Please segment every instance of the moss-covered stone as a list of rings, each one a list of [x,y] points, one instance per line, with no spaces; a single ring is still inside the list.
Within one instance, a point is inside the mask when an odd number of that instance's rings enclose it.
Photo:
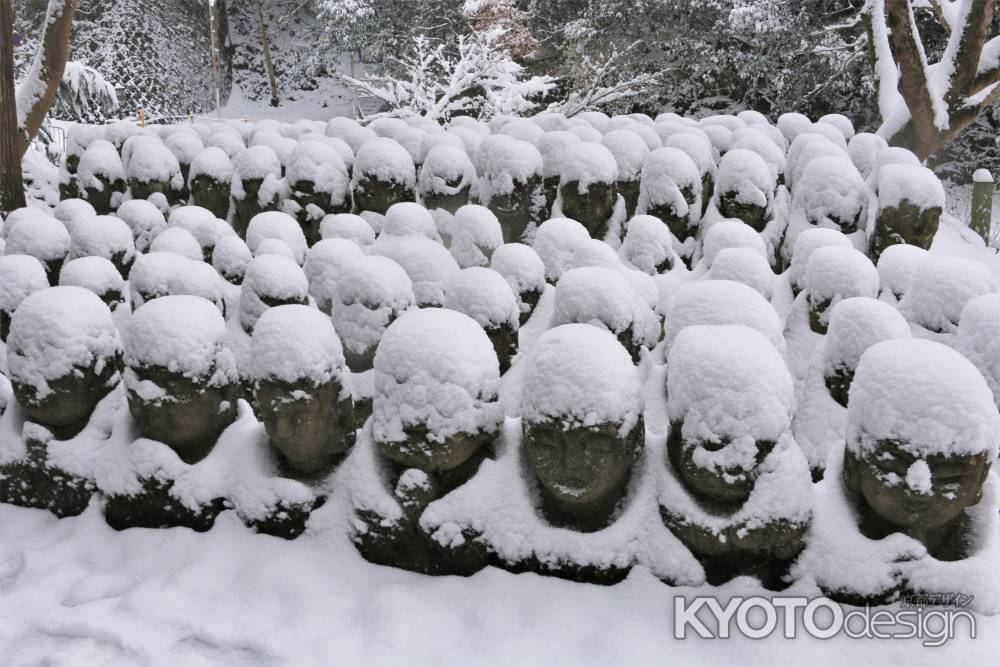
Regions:
[[[116,530],[124,530],[130,528],[157,528],[186,527],[198,532],[204,532],[211,529],[218,514],[225,509],[225,501],[220,498],[200,507],[196,510],[187,507],[169,494],[174,481],[152,477],[141,480],[142,491],[134,495],[114,494],[105,496],[103,507],[106,523]]]
[[[291,198],[298,206],[296,218],[310,246],[321,240],[319,228],[322,219],[329,214],[349,213],[351,209],[351,202],[348,196],[342,201],[336,202],[332,200],[330,192],[316,192],[313,182],[307,181],[297,181],[293,186]],[[317,209],[322,213],[316,214]]]
[[[722,192],[719,198],[719,206],[720,212],[724,217],[737,219],[741,220],[759,233],[763,231],[770,220],[768,207],[738,201],[738,192]]]
[[[155,193],[159,193],[163,194],[171,205],[182,205],[187,202],[182,189],[174,188],[172,184],[168,181],[160,180],[142,181],[134,178],[129,178],[129,185],[133,199],[147,199]]]
[[[76,516],[84,511],[97,490],[93,481],[69,473],[51,464],[47,456],[47,439],[29,436],[25,440],[27,454],[25,458],[0,465],[0,502],[26,507],[49,510],[58,517]]]
[[[530,177],[527,182],[515,182],[512,192],[505,194],[496,194],[491,197],[487,206],[497,217],[502,229],[504,242],[520,242],[530,223],[539,221],[536,217],[536,198],[542,188],[542,179],[540,175]]]
[[[193,204],[211,211],[218,219],[227,220],[230,207],[231,184],[227,182],[220,182],[205,174],[200,174],[191,180],[190,187]]]
[[[923,209],[904,199],[897,207],[885,207],[880,212],[872,239],[872,260],[876,262],[884,249],[893,244],[910,244],[928,251],[938,228],[943,209],[936,207]]]
[[[354,189],[354,199],[356,211],[369,211],[383,215],[394,204],[402,202],[416,202],[416,193],[413,188],[405,184],[394,181],[382,181],[370,173],[359,177]]]
[[[333,462],[353,444],[355,431],[351,396],[341,397],[341,384],[335,380],[316,386],[304,379],[296,384],[269,378],[255,383],[255,404],[259,417],[264,424],[276,455],[297,475],[313,476],[329,470]]]
[[[245,194],[243,198],[233,198],[233,228],[241,238],[245,238],[247,229],[252,218],[260,212],[277,210],[279,202],[276,194],[262,206],[259,200],[259,193],[264,179],[242,179],[242,186]]]
[[[524,326],[531,316],[545,288],[538,289],[530,289],[522,291],[519,295],[522,304],[526,305],[527,309],[520,309],[519,322],[520,326]]]
[[[199,378],[191,378],[158,366],[137,365],[129,368],[137,382],[126,382],[129,409],[142,436],[165,444],[175,451],[181,459],[188,463],[194,463],[208,454],[221,434],[236,418],[238,389],[234,384],[213,384],[210,380],[215,370]],[[134,390],[144,382],[152,383],[164,391],[162,396],[150,397]]]
[[[16,377],[11,379],[14,395],[31,420],[46,427],[59,439],[68,439],[79,433],[85,426],[95,407],[116,385],[122,366],[121,354],[116,354],[113,358],[101,360],[87,367],[74,367],[73,371],[59,378],[47,381],[49,390],[44,396],[38,396],[34,386],[23,384]]]
[[[616,183],[592,183],[581,194],[578,181],[571,181],[561,184],[560,189],[563,212],[566,216],[579,222],[585,226],[593,239],[603,240],[608,231],[608,222],[613,212],[617,197]]]
[[[108,215],[115,212],[117,200],[123,197],[128,187],[123,179],[109,180],[106,176],[94,174],[94,176],[100,183],[102,187],[87,187],[80,189],[79,196],[91,204],[98,215]]]
[[[626,209],[626,219],[631,219],[635,214],[640,193],[641,181],[637,179],[630,181],[617,181],[616,186],[617,192],[623,197]]]

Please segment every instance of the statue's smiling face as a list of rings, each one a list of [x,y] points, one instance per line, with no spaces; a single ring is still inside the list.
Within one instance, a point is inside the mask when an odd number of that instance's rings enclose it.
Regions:
[[[528,466],[534,473],[540,485],[554,498],[566,505],[583,505],[608,500],[610,496],[621,493],[636,456],[634,441],[636,431],[643,431],[636,426],[625,440],[618,433],[618,425],[606,424],[594,427],[564,427],[558,423],[540,423],[525,426],[524,450]]]
[[[968,507],[978,502],[991,465],[987,454],[917,456],[903,449],[898,443],[884,440],[871,452],[858,456],[848,450],[845,462],[845,471],[848,476],[848,486],[860,494],[871,509],[886,521],[901,528],[937,528],[954,520]]]
[[[683,422],[672,425],[668,446],[681,479],[687,488],[697,496],[707,500],[725,504],[740,505],[748,499],[755,485],[759,466],[775,447],[775,442],[744,437],[738,439],[706,440],[684,440],[682,434]]]

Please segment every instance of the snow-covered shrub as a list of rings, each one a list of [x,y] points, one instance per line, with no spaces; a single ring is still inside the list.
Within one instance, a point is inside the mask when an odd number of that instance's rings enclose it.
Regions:
[[[809,255],[803,285],[808,298],[810,326],[816,333],[825,334],[829,323],[830,311],[840,300],[852,297],[868,297],[873,299],[878,296],[879,282],[876,268],[864,254],[852,248],[844,248],[836,246],[825,246],[816,249]]]
[[[262,314],[254,328],[250,351],[256,408],[272,444],[291,468],[299,474],[314,475],[327,469],[332,461],[353,443],[352,404],[341,342],[329,317],[318,310],[304,305],[279,305]]]
[[[153,204],[146,200],[129,200],[120,205],[115,214],[127,224],[131,231],[137,252],[143,253],[147,251],[152,240],[162,232],[167,226],[164,214]]]
[[[86,256],[66,262],[61,269],[59,277],[59,285],[82,287],[91,291],[101,298],[112,312],[126,302],[126,283],[113,263],[104,257],[94,256]]]
[[[450,279],[446,287],[445,307],[466,314],[477,322],[489,336],[497,356],[501,374],[509,369],[512,358],[517,351],[519,322],[519,310],[515,294],[502,275],[492,269],[476,266],[461,270]]]
[[[121,366],[121,343],[109,309],[94,293],[81,287],[59,286],[39,290],[25,297],[13,314],[7,339],[7,363],[15,396],[31,420],[55,430],[57,435],[75,435],[85,424],[97,403],[118,383]]]
[[[151,300],[134,312],[125,336],[125,386],[130,411],[141,434],[145,437],[160,441],[174,449],[183,460],[192,462],[204,458],[222,432],[236,417],[237,372],[233,355],[227,346],[227,333],[225,321],[215,305],[199,296],[174,295]]]
[[[286,304],[309,304],[309,286],[308,281],[302,269],[296,261],[280,255],[266,254],[252,258],[246,269],[240,291],[240,323],[246,332],[251,333],[260,316],[270,308]]]
[[[49,286],[49,281],[44,267],[38,259],[32,256],[8,253],[0,257],[0,342],[5,342],[8,335],[11,317],[21,302],[29,295]]]
[[[488,208],[468,203],[457,210],[449,225],[450,241],[449,250],[461,268],[489,265],[494,251],[503,244],[502,230],[498,219]]]
[[[313,243],[320,239],[318,224],[328,214],[349,212],[351,205],[350,175],[340,154],[330,144],[320,140],[305,140],[297,143],[289,159],[286,171],[286,178],[291,189],[291,200],[285,204],[287,208],[294,202],[296,210],[295,214],[301,227],[306,231],[308,240]]]
[[[245,240],[252,253],[256,254],[259,245],[267,239],[275,239],[283,242],[293,251],[295,261],[301,266],[305,260],[308,247],[305,235],[296,220],[288,214],[276,211],[267,211],[256,215],[250,220],[246,230]]]
[[[592,240],[585,227],[578,222],[567,218],[554,218],[544,222],[538,227],[533,241],[531,245],[545,266],[545,276],[548,281],[555,283],[564,271],[569,267],[574,255],[579,248],[587,244]]]
[[[462,464],[496,435],[503,420],[503,411],[498,400],[500,379],[498,362],[489,338],[476,322],[464,314],[448,309],[428,308],[408,311],[385,329],[374,359],[373,435],[381,453],[404,467],[415,467],[426,472],[450,470]]]
[[[51,285],[57,285],[60,268],[71,251],[72,240],[65,226],[55,218],[38,211],[13,220],[13,212],[3,228],[5,240],[5,254],[10,255],[20,254],[34,256],[44,266]]]
[[[212,265],[223,279],[235,285],[241,284],[247,267],[252,259],[253,255],[243,240],[235,235],[223,236],[217,242],[212,254]]]
[[[101,214],[108,214],[116,209],[124,197],[127,187],[124,166],[115,146],[104,140],[95,140],[90,143],[81,155],[76,174],[76,180],[79,190],[79,197],[86,200]]]
[[[580,222],[587,228],[593,238],[602,239],[608,234],[608,224],[617,201],[616,184],[619,178],[617,165],[613,154],[602,144],[591,142],[578,142],[567,149],[561,171],[559,198],[564,215]]]
[[[879,215],[872,241],[873,254],[876,259],[885,248],[896,243],[906,243],[928,249],[938,228],[938,224],[945,205],[945,193],[941,182],[933,172],[923,167],[897,164],[888,164],[880,168],[878,175],[878,193]]]
[[[385,213],[385,221],[380,233],[381,236],[404,236],[412,234],[420,235],[435,241],[440,241],[438,230],[433,217],[428,210],[419,204],[412,202],[399,202],[389,207]]]
[[[889,246],[879,256],[877,266],[882,296],[887,298],[891,297],[893,303],[898,302],[908,290],[921,264],[928,259],[929,255],[928,251],[913,245],[902,243]]]
[[[351,185],[354,194],[355,206],[359,210],[384,214],[391,205],[398,202],[413,202],[416,197],[416,172],[412,157],[402,146],[393,140],[385,137],[379,137],[363,144],[358,148],[353,168]]]
[[[460,269],[453,257],[442,245],[423,236],[411,234],[407,236],[381,236],[371,247],[371,253],[383,256],[393,260],[405,270],[411,279],[417,303],[420,307],[439,306],[444,303],[446,284]]]
[[[679,334],[687,327],[697,325],[743,325],[761,333],[779,353],[783,353],[785,348],[781,321],[774,309],[757,291],[742,283],[726,280],[707,280],[687,283],[680,287],[665,319],[666,352],[670,352]]]
[[[428,152],[420,170],[418,181],[418,188],[421,200],[428,209],[443,209],[454,214],[461,206],[468,204],[471,189],[476,182],[476,172],[472,162],[462,146],[438,145]]]
[[[702,197],[701,177],[696,164],[685,152],[677,148],[661,148],[649,153],[642,168],[640,194],[636,210],[638,214],[647,214],[660,218],[682,245],[679,254],[689,262],[694,250],[688,247],[696,233],[701,216]]]
[[[196,261],[168,252],[141,254],[136,260],[129,275],[129,287],[133,309],[139,309],[145,302],[168,295],[185,295],[199,296],[210,301],[225,315],[225,302],[222,290],[222,282],[217,272],[209,265],[201,261]]]
[[[341,337],[348,366],[357,374],[372,368],[376,348],[386,328],[401,314],[415,306],[415,299],[410,278],[400,266],[386,257],[359,255],[340,269],[332,286],[331,300],[333,317],[337,330]]]
[[[950,334],[957,333],[963,308],[973,297],[998,291],[997,281],[989,269],[977,261],[954,257],[943,258],[931,257],[918,266],[909,288],[905,293],[900,303],[900,312],[911,322],[932,332]]]
[[[492,135],[482,140],[477,155],[478,197],[481,204],[489,208],[498,218],[504,231],[504,239],[508,242],[521,241],[531,222],[536,221],[543,201],[542,188],[543,161],[541,154],[534,145],[503,135]]]
[[[717,253],[706,277],[712,280],[728,280],[743,283],[758,292],[766,299],[770,300],[772,295],[775,276],[767,260],[758,252],[749,248],[732,247],[724,248]]]
[[[633,267],[650,275],[656,275],[673,269],[679,260],[673,248],[673,238],[665,224],[656,217],[647,215],[637,215],[628,221],[624,240],[620,249],[620,256]]]
[[[204,261],[202,247],[191,233],[182,227],[169,227],[154,238],[148,249],[149,253],[164,252],[170,252],[195,261]]]
[[[631,284],[620,271],[602,266],[583,266],[568,270],[560,278],[554,300],[553,325],[573,323],[592,324],[609,330],[629,352],[635,362],[639,361],[641,348],[652,349],[659,337],[659,321],[649,305],[640,298]]]
[[[320,235],[322,239],[337,238],[343,238],[354,242],[361,246],[366,246],[374,243],[376,236],[375,231],[365,219],[353,214],[346,213],[326,216],[320,223]]]
[[[226,219],[230,208],[230,197],[234,166],[229,156],[220,148],[211,146],[201,150],[192,158],[188,170],[187,184],[194,204],[210,210],[217,218]]]
[[[538,340],[532,350],[524,379],[521,410],[524,430],[523,448],[526,464],[540,488],[542,514],[553,524],[583,531],[595,531],[607,526],[626,491],[633,466],[644,446],[641,382],[639,373],[621,344],[609,333],[585,324],[567,324],[549,329]]]
[[[136,251],[131,230],[119,217],[110,216],[98,216],[77,222],[71,226],[71,242],[68,259],[73,259],[89,256],[98,256],[110,260],[124,279],[128,279],[131,268],[136,256]]]

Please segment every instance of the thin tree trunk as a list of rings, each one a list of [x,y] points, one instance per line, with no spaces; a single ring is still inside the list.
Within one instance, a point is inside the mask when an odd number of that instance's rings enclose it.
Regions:
[[[11,0],[0,0],[0,212],[5,214],[25,205],[25,200],[21,162],[22,152],[20,148],[16,106],[13,61],[12,7]]]
[[[218,0],[215,0],[210,3],[209,11],[210,15],[212,64],[215,87],[215,97],[218,116],[221,120],[222,115],[221,102],[221,93],[223,82],[222,71],[220,59],[221,40],[219,35],[220,29],[220,21]]]
[[[270,54],[269,43],[266,32],[262,8],[261,4],[261,0],[255,0],[257,17],[259,25],[260,39],[263,51],[265,66],[269,81],[271,96],[271,106],[278,106],[278,90],[273,65]]]
[[[43,42],[25,79],[17,92],[17,106],[22,110],[24,119],[20,126],[21,134],[21,155],[26,151],[30,142],[41,127],[56,96],[69,55],[70,40],[73,17],[79,0],[50,0],[46,17],[47,22]]]

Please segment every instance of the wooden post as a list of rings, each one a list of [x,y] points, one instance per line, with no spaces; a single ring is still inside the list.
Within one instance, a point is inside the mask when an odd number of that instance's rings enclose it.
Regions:
[[[146,121],[144,108],[140,107],[138,110],[140,125],[140,127],[145,128],[146,124]]]
[[[0,212],[5,214],[26,205],[21,162],[22,152],[18,124],[15,94],[13,52],[12,9],[11,0],[0,0]]]
[[[977,169],[973,176],[972,210],[971,225],[972,229],[983,238],[988,247],[991,239],[991,218],[992,202],[995,188],[993,177],[987,169]]]

